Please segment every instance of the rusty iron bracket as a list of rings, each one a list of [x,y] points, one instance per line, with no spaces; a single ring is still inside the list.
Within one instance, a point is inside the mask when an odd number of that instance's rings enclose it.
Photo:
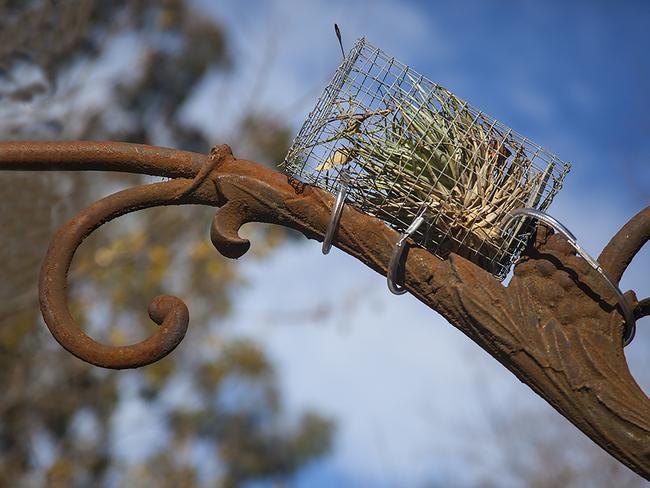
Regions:
[[[631,376],[623,352],[622,337],[625,322],[615,295],[590,264],[578,255],[567,240],[539,224],[536,237],[516,266],[507,288],[475,264],[453,254],[444,261],[422,249],[410,246],[404,254],[399,280],[407,290],[478,344],[606,451],[646,479],[650,479],[650,400]],[[335,196],[253,162],[236,159],[227,145],[216,146],[209,156],[177,150],[127,143],[74,141],[70,142],[0,142],[0,170],[41,171],[64,170],[83,171],[94,170],[127,172],[167,177],[171,180],[126,189],[95,202],[61,227],[52,240],[41,269],[39,287],[41,308],[46,324],[58,342],[75,356],[94,365],[117,369],[138,367],[155,362],[171,352],[184,337],[189,321],[189,310],[179,298],[167,295],[154,298],[149,305],[149,315],[160,328],[149,338],[132,346],[110,346],[96,342],[80,329],[69,312],[66,294],[67,275],[73,255],[83,239],[103,224],[128,213],[155,206],[197,204],[219,207],[209,233],[215,248],[226,257],[237,258],[245,254],[251,244],[239,236],[238,229],[247,222],[266,222],[296,229],[309,238],[322,241],[329,223]],[[399,235],[378,220],[345,205],[333,244],[385,276]],[[596,261],[617,286],[632,259],[650,238],[650,206],[636,214],[610,241]],[[639,301],[632,290],[624,294],[637,320],[650,314],[650,297]]]

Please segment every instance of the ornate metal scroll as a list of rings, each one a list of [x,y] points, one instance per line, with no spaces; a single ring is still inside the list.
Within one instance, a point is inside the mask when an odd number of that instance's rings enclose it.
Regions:
[[[636,383],[627,366],[622,343],[624,320],[616,297],[589,263],[582,259],[562,236],[551,234],[547,227],[538,226],[534,242],[525,250],[507,287],[473,263],[452,253],[445,261],[420,248],[408,247],[398,279],[406,289],[477,343],[605,450],[645,478],[650,479],[650,400]],[[82,239],[108,221],[131,212],[154,206],[196,204],[219,207],[211,226],[211,240],[219,252],[232,259],[244,255],[250,243],[237,234],[242,224],[253,221],[278,224],[298,230],[309,238],[322,240],[330,220],[334,196],[250,161],[235,159],[227,146],[217,146],[209,156],[136,144],[81,142],[0,142],[0,170],[97,170],[139,173],[168,177],[172,180],[126,189],[95,202],[62,227],[53,238],[43,264],[39,285],[41,306],[46,323],[61,345],[82,360],[107,368],[131,368],[145,365],[164,357],[182,340],[189,322],[188,310],[180,299],[169,296],[155,297],[149,305],[149,315],[160,327],[152,337],[135,345],[116,347],[99,344],[81,331],[69,313],[65,290],[67,273],[74,253]],[[393,250],[401,236],[375,218],[344,206],[334,244],[385,276]],[[650,206],[636,214],[611,240],[598,259],[600,266],[617,285],[628,265],[650,237]],[[650,314],[650,298],[638,300],[633,290],[624,294],[637,320]]]

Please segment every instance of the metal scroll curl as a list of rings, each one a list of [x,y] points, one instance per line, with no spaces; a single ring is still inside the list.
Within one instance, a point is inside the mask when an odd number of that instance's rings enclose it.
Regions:
[[[98,366],[115,369],[134,368],[156,362],[171,352],[183,339],[189,324],[189,311],[184,302],[175,296],[163,295],[153,298],[148,307],[149,317],[161,327],[150,337],[134,345],[120,346],[111,346],[99,343],[84,333],[78,326],[70,313],[66,292],[67,274],[75,252],[84,239],[103,224],[123,215],[146,208],[174,203],[180,186],[191,180],[178,180],[127,189],[100,200],[83,210],[59,230],[52,239],[41,269],[39,284],[39,298],[44,320],[55,339],[68,351],[82,360]]]
[[[140,210],[159,206],[198,203],[217,206],[222,202],[214,185],[206,184],[207,193],[202,194],[196,191],[205,181],[220,158],[213,152],[193,180],[184,178],[126,189],[97,201],[80,212],[66,224],[60,228],[51,241],[41,269],[39,284],[39,298],[44,320],[53,336],[64,348],[77,357],[96,366],[115,369],[136,368],[158,361],[174,350],[184,337],[189,323],[189,312],[187,306],[180,298],[170,295],[160,295],[151,300],[148,307],[149,317],[161,327],[150,337],[136,344],[123,346],[112,346],[97,342],[82,331],[70,313],[66,293],[68,272],[76,250],[85,238],[104,224],[126,214]],[[227,257],[239,257],[248,250],[249,242],[237,236],[237,230],[246,220],[245,212],[232,212],[228,202],[213,220],[211,234],[215,247]]]

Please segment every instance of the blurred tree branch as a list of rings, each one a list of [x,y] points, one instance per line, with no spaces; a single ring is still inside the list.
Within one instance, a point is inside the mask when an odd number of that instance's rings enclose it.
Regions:
[[[114,344],[142,339],[151,325],[140,312],[143,300],[161,293],[174,274],[173,290],[181,296],[191,293],[193,337],[188,340],[204,352],[183,351],[142,371],[109,375],[78,361],[54,346],[50,336],[43,333],[34,281],[50,235],[74,210],[115,189],[152,180],[141,175],[20,172],[0,175],[0,226],[8,237],[0,248],[0,383],[6,393],[0,402],[0,486],[99,486],[111,479],[125,485],[188,486],[238,485],[252,478],[270,476],[286,481],[302,466],[327,451],[334,427],[328,420],[306,411],[323,427],[307,446],[304,437],[314,427],[300,418],[279,422],[283,406],[270,361],[260,361],[260,372],[245,368],[239,363],[254,355],[266,357],[253,341],[230,341],[212,321],[231,312],[234,293],[244,285],[236,266],[206,250],[206,243],[197,237],[212,217],[200,208],[145,212],[109,225],[109,235],[99,233],[87,239],[75,258],[70,306],[72,315],[96,338]],[[221,23],[182,0],[153,1],[34,0],[30,1],[0,1],[0,140],[81,138],[148,142],[204,152],[211,147],[205,133],[183,120],[182,111],[210,71],[229,75],[234,64]],[[141,459],[125,459],[125,447],[141,444],[139,427],[127,433],[131,443],[121,439],[119,426],[126,406],[141,401],[149,412],[158,412],[161,433],[160,442],[147,448],[151,453]],[[268,140],[261,141],[242,133],[252,154],[257,154],[257,142],[287,150],[287,127],[246,114]],[[170,406],[160,400],[179,382],[195,401]],[[244,349],[248,354],[227,354],[218,376],[204,376],[217,352]],[[219,401],[241,387],[257,400],[235,397],[236,412],[223,412]],[[261,249],[271,252],[284,237],[261,227]],[[271,437],[283,445],[301,447],[282,450],[281,464],[267,447]],[[203,462],[175,455],[179,452],[189,452],[202,445]],[[221,465],[213,479],[204,480],[205,466]],[[235,414],[243,427],[230,430],[222,428]],[[244,457],[256,466],[255,471],[233,460]],[[220,450],[223,445],[232,445],[227,459]],[[112,322],[107,328],[98,317]],[[135,392],[123,386],[136,384]]]

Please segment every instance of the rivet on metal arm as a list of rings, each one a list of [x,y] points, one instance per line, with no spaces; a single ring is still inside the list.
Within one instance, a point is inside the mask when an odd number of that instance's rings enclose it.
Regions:
[[[595,259],[590,256],[585,249],[578,245],[576,237],[562,224],[557,220],[544,212],[530,208],[520,208],[509,213],[506,217],[506,226],[513,220],[518,217],[531,217],[544,222],[566,237],[568,241],[581,257],[586,261],[600,274],[611,289],[616,295],[626,323],[623,335],[623,346],[630,344],[634,337],[636,332],[636,322],[634,316],[628,302],[619,288]]]
[[[396,245],[390,260],[387,276],[387,282],[389,290],[394,294],[399,295],[406,293],[406,289],[397,285],[396,281],[398,268],[401,262],[403,253],[406,246],[406,239],[412,235],[419,227],[424,222],[424,218],[421,211],[420,213],[401,236]]]
[[[322,245],[322,252],[325,256],[331,251],[332,242],[338,228],[341,216],[345,203],[348,187],[347,179],[344,174],[342,180],[332,211],[330,220]]]

